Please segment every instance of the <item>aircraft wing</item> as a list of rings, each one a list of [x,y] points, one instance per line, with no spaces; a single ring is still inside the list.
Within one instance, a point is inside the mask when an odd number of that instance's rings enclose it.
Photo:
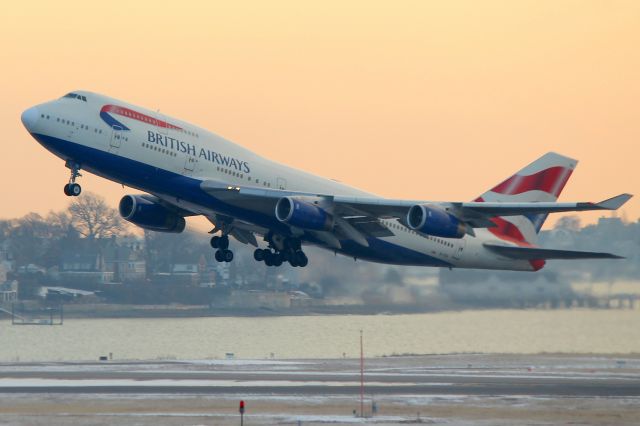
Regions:
[[[498,254],[509,258],[525,260],[552,259],[624,259],[624,257],[618,256],[610,253],[578,251],[539,248],[535,247],[528,247],[508,246],[485,243],[484,246],[488,249]]]
[[[629,200],[633,196],[629,194],[622,194],[597,203],[587,202],[561,203],[555,202],[444,202],[410,201],[387,199],[372,199],[353,197],[333,197],[334,203],[338,205],[348,206],[358,210],[368,212],[375,216],[382,218],[389,217],[404,217],[411,206],[418,204],[427,204],[438,205],[448,209],[462,220],[478,218],[489,218],[497,216],[513,216],[533,214],[596,210],[616,210]]]
[[[629,200],[633,196],[629,194],[622,194],[597,203],[587,202],[562,203],[550,202],[434,202],[415,200],[403,200],[369,197],[337,196],[326,194],[318,194],[254,187],[231,186],[222,182],[209,180],[203,182],[201,186],[204,191],[228,203],[253,209],[272,215],[276,204],[280,198],[288,196],[315,197],[325,199],[327,203],[332,206],[334,215],[343,217],[352,216],[364,216],[380,219],[398,218],[403,222],[408,211],[412,206],[419,204],[426,204],[437,205],[450,211],[453,215],[475,227],[484,227],[493,226],[488,219],[498,216],[508,216],[575,211],[602,210],[616,210]]]

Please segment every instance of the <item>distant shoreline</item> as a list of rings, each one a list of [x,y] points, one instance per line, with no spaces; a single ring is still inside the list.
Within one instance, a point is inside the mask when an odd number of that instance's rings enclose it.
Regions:
[[[396,315],[475,310],[490,310],[497,309],[526,310],[530,309],[553,310],[578,309],[600,309],[596,308],[567,308],[547,309],[539,307],[517,308],[504,306],[484,307],[476,307],[465,305],[450,304],[446,306],[414,305],[399,304],[379,305],[360,305],[356,304],[342,305],[327,305],[281,308],[262,307],[250,308],[209,307],[208,305],[135,305],[113,304],[64,304],[63,309],[63,319],[120,318],[195,318],[218,317],[265,317],[298,316],[347,315]],[[44,315],[43,307],[29,307],[25,312],[26,316],[40,317]],[[0,319],[11,320],[11,306],[4,306],[5,311],[0,313]]]
[[[187,318],[210,317],[266,317],[289,316],[338,315],[362,315],[403,314],[424,313],[448,310],[440,308],[436,309],[430,306],[412,305],[386,305],[382,306],[360,305],[329,305],[302,307],[280,308],[263,307],[251,308],[226,308],[186,305],[117,305],[95,304],[88,309],[80,305],[64,305],[64,318]]]

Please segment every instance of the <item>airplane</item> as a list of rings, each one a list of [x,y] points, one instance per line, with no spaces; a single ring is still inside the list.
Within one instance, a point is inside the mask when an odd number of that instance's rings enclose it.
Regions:
[[[542,248],[537,245],[538,234],[549,213],[596,210],[616,210],[632,197],[626,193],[600,202],[556,202],[578,161],[550,151],[470,202],[445,202],[388,199],[274,162],[204,129],[161,113],[88,91],[74,91],[54,100],[31,107],[22,113],[21,120],[31,136],[45,148],[63,160],[71,173],[63,192],[68,196],[80,196],[82,187],[77,182],[81,169],[145,193],[124,196],[119,203],[119,212],[124,219],[147,230],[177,233],[185,230],[185,217],[203,215],[213,224],[211,243],[218,262],[231,262],[234,256],[229,247],[229,235],[241,243],[255,246],[254,259],[268,266],[279,266],[286,262],[295,267],[305,267],[309,260],[302,247],[312,245],[357,259],[399,265],[527,271],[539,271],[549,259],[615,259],[621,257],[608,253]]]

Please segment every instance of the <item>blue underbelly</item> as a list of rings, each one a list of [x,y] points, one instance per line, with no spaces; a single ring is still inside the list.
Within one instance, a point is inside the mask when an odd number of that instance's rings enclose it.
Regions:
[[[47,149],[63,159],[70,159],[80,164],[83,169],[102,177],[149,193],[162,194],[203,206],[222,214],[255,224],[259,226],[287,234],[288,228],[272,216],[241,208],[222,202],[201,189],[201,180],[171,172],[142,162],[80,144],[41,134],[33,134],[34,138]],[[390,264],[434,266],[450,267],[451,264],[413,250],[377,238],[368,238],[369,247],[364,247],[350,240],[341,240],[342,248],[339,252],[350,257]],[[309,238],[309,242],[322,246],[320,242]]]

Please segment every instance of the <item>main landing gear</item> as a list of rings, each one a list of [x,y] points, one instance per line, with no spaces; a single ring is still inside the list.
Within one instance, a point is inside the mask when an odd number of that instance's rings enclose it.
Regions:
[[[264,261],[266,266],[280,266],[285,262],[289,262],[294,267],[305,267],[308,263],[308,258],[302,250],[273,251],[269,249],[259,249],[259,248],[254,251],[254,259],[257,261]]]
[[[286,238],[278,236],[270,235],[266,238],[269,244],[269,248],[265,249],[256,249],[254,252],[254,260],[263,262],[268,266],[281,266],[284,262],[288,262],[295,267],[305,267],[308,263],[308,258],[302,250],[300,240],[295,238]],[[219,262],[230,262],[234,259],[234,254],[229,248],[229,237],[225,233],[220,236],[213,236],[210,241],[211,246],[216,249],[215,256],[215,260]]]
[[[305,267],[308,263],[308,258],[302,250],[300,240],[292,238],[288,238],[280,240],[270,235],[267,239],[270,248],[264,249],[257,248],[254,252],[254,259],[259,262],[263,261],[266,266],[280,266],[285,262],[289,262],[292,267]]]
[[[215,249],[217,249],[214,256],[216,261],[221,262],[231,262],[234,257],[233,251],[228,249],[229,245],[229,239],[228,235],[224,235],[220,236],[213,236],[210,241],[211,246]]]
[[[69,161],[65,164],[71,171],[71,175],[68,183],[64,187],[64,194],[68,196],[79,196],[82,190],[81,186],[75,182],[76,178],[81,177],[81,174],[79,173],[80,165],[74,162]]]

